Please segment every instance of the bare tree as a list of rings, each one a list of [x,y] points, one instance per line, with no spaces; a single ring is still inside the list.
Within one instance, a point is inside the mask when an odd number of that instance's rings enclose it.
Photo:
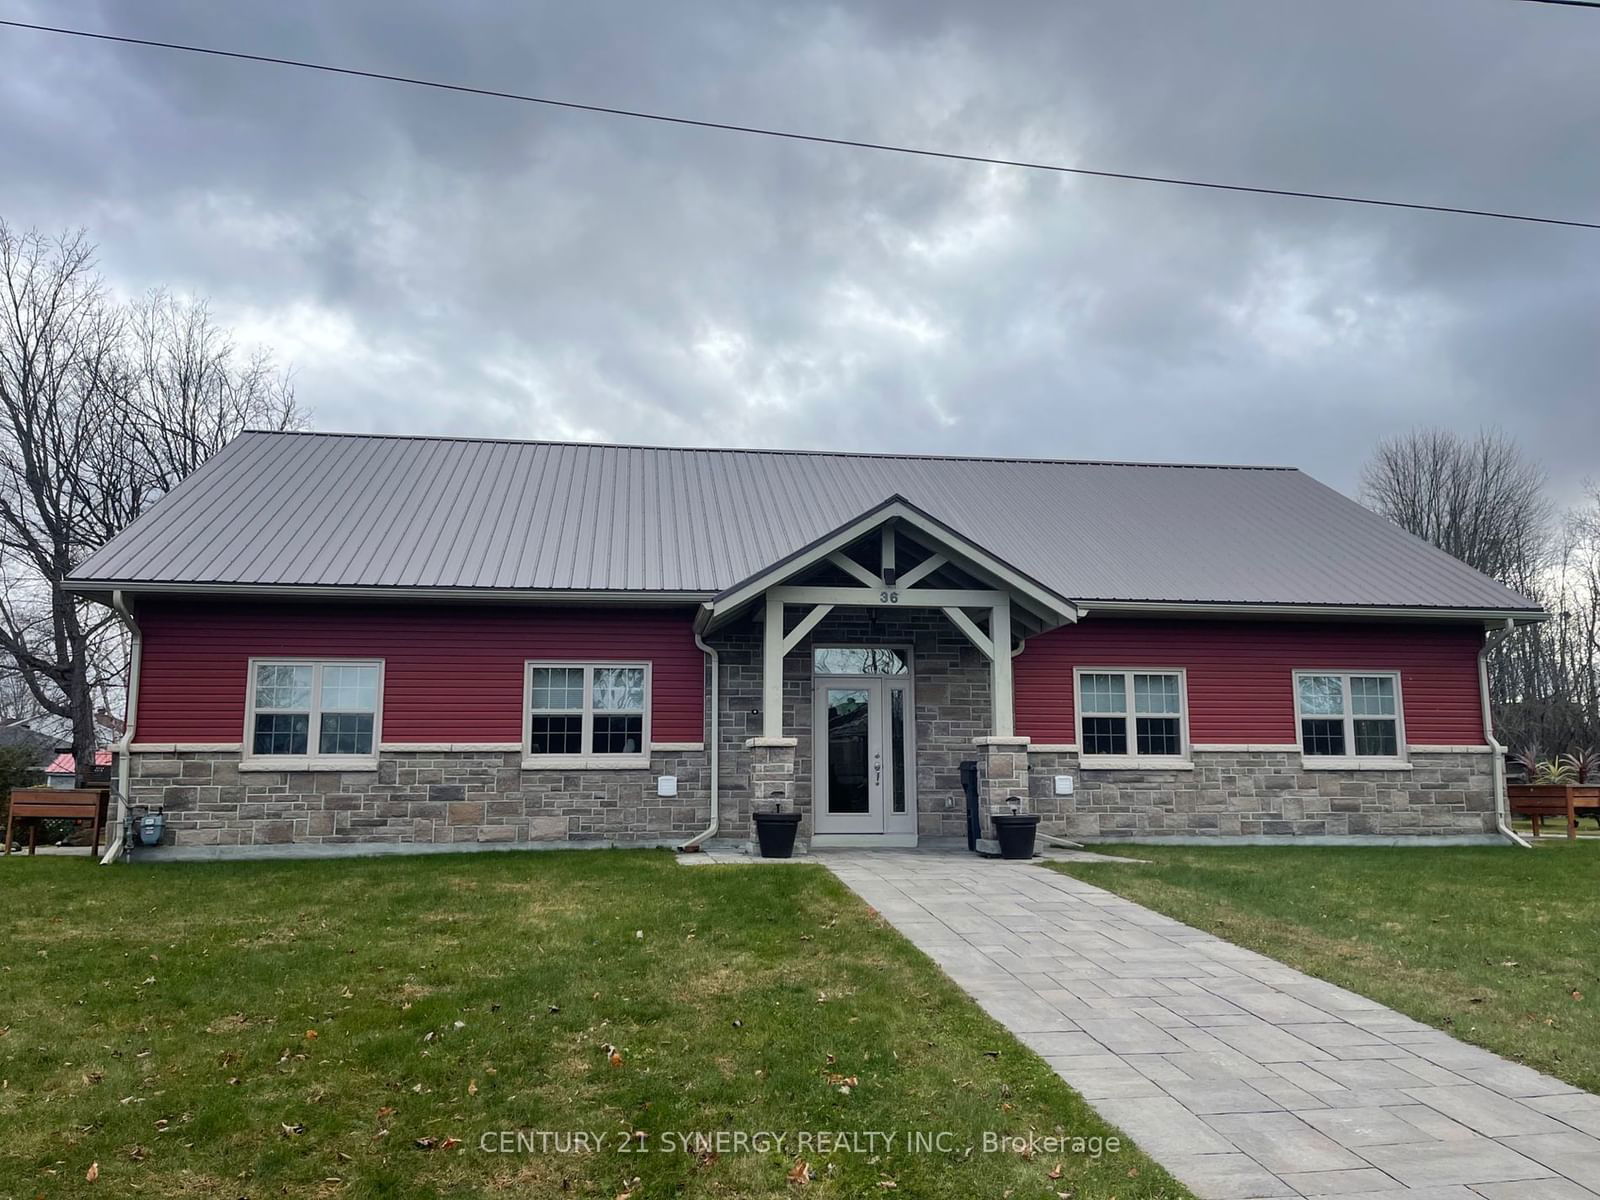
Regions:
[[[1362,500],[1384,516],[1486,574],[1521,590],[1535,585],[1548,561],[1552,508],[1545,495],[1546,474],[1525,456],[1512,438],[1490,429],[1470,438],[1445,429],[1419,429],[1380,443],[1362,474]]]
[[[1381,443],[1362,474],[1362,499],[1371,507],[1413,533],[1532,598],[1553,614],[1551,622],[1520,629],[1497,648],[1489,662],[1496,726],[1505,741],[1520,746],[1539,745],[1549,753],[1600,742],[1600,488],[1592,497],[1590,506],[1558,520],[1545,495],[1545,476],[1507,435],[1489,430],[1470,438],[1445,430],[1419,430]]]
[[[89,769],[98,739],[94,712],[119,685],[121,632],[114,617],[63,592],[59,585],[76,566],[246,427],[286,428],[299,422],[290,386],[265,355],[241,359],[202,303],[185,303],[159,291],[130,306],[112,298],[93,266],[93,248],[82,233],[55,238],[16,232],[0,221],[0,648],[38,709],[70,720],[80,771]]]

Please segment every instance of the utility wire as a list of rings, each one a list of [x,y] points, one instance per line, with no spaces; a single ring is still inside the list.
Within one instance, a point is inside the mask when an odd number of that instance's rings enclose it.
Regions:
[[[1522,2],[1556,5],[1569,7],[1593,9],[1600,10],[1600,3],[1595,0],[1522,0]]]
[[[1211,190],[1316,200],[1378,207],[1463,215],[1517,222],[1600,230],[1600,223],[1455,206],[1111,171],[1025,160],[1003,158],[765,128],[551,98],[301,60],[2,19],[3,26],[81,38],[288,67],[451,92],[660,123],[934,159]],[[1537,0],[1548,3],[1578,3],[1574,0]]]

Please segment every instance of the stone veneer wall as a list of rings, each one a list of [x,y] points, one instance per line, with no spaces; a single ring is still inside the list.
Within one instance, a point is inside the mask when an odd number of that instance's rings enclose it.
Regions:
[[[1044,831],[1080,840],[1173,836],[1452,836],[1489,834],[1495,830],[1492,766],[1489,755],[1466,753],[1412,753],[1410,770],[1305,770],[1298,752],[1194,752],[1192,770],[1079,770],[1077,754],[1052,752],[1030,753],[1030,801]],[[1072,774],[1076,786],[1072,796],[1054,795],[1054,775]]]
[[[648,769],[593,771],[523,771],[520,752],[383,751],[375,772],[241,772],[237,752],[135,753],[131,765],[131,803],[164,806],[169,839],[183,845],[382,842],[405,843],[523,843],[604,840],[623,842],[678,840],[699,832],[706,823],[709,775],[704,752],[653,753]],[[671,799],[655,796],[657,775],[676,774],[679,794]]]

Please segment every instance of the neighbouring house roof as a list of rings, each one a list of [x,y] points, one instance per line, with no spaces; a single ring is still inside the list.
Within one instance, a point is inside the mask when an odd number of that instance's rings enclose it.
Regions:
[[[31,722],[18,720],[0,725],[0,747],[20,748],[28,752],[39,763],[48,762],[57,752],[59,738],[32,727]]]
[[[76,757],[69,753],[61,753],[43,769],[46,775],[76,775]],[[97,750],[94,757],[96,767],[109,768],[112,762],[112,752],[108,750]]]
[[[68,586],[86,593],[121,588],[378,589],[392,592],[597,593],[709,598],[803,548],[896,495],[1041,585],[1078,603],[1390,608],[1536,616],[1538,606],[1295,469],[788,451],[680,449],[454,438],[251,432],[241,436],[79,568]]]

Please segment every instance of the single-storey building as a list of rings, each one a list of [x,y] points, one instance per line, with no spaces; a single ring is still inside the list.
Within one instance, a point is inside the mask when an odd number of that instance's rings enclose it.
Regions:
[[[902,845],[966,832],[960,762],[976,759],[986,806],[1017,798],[1043,817],[1042,831],[1075,839],[1495,836],[1502,771],[1488,716],[1483,657],[1490,637],[1543,616],[1536,605],[1294,469],[590,445],[435,437],[245,433],[79,568],[68,588],[117,607],[137,632],[121,774],[132,803],[162,806],[177,844],[657,842],[749,837],[755,806],[797,806],[811,844]]]

